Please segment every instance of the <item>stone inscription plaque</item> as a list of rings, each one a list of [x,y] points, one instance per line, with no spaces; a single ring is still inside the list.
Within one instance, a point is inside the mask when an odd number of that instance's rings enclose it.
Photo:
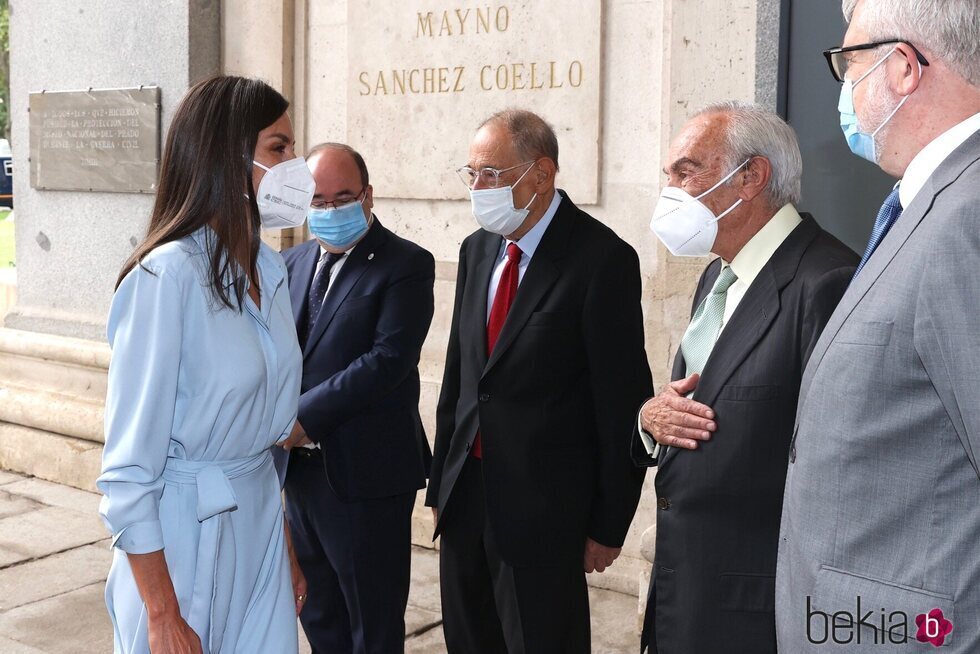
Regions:
[[[155,193],[160,155],[160,90],[157,86],[136,88],[30,93],[29,98],[30,166],[30,184],[35,189],[145,193]]]
[[[577,203],[597,203],[599,179],[601,0],[526,0],[492,4],[459,0],[441,5],[417,0],[360,0],[348,3],[348,142],[363,153],[372,171],[372,182],[376,196],[413,199],[461,199],[469,196],[454,170],[467,163],[469,143],[478,124],[492,112],[509,107],[526,108],[541,115],[555,128],[559,143],[559,183]]]

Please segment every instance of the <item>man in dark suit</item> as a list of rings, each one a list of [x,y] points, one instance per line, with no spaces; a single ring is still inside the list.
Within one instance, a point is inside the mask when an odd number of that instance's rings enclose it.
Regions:
[[[410,584],[411,518],[417,490],[423,488],[431,455],[419,415],[419,357],[433,314],[434,259],[428,251],[391,233],[372,213],[372,190],[363,157],[344,144],[324,144],[313,148],[307,159],[317,185],[309,221],[314,239],[284,252],[293,310],[305,363],[297,423],[285,446],[291,448],[286,483],[286,508],[295,550],[310,590],[300,618],[314,652],[325,654],[403,652],[405,632],[404,616]]]
[[[643,405],[634,433],[633,452],[639,466],[657,466],[656,485],[658,500],[656,547],[642,645],[659,654],[775,653],[774,595],[780,512],[790,444],[803,368],[822,330],[850,281],[859,257],[793,206],[799,201],[802,162],[795,134],[777,115],[749,104],[726,103],[709,107],[690,119],[672,143],[665,172],[669,176],[651,226],[669,248],[688,255],[718,254],[701,275],[692,306],[692,317],[675,360],[671,384]]]
[[[454,312],[438,412],[434,459],[426,504],[437,510],[436,535],[441,534],[441,590],[446,643],[450,653],[590,652],[590,624],[585,572],[603,571],[618,555],[638,502],[644,472],[631,466],[628,438],[636,407],[652,390],[644,349],[638,257],[632,248],[555,188],[559,146],[552,128],[528,111],[509,110],[493,115],[479,128],[471,145],[469,164],[459,170],[471,192],[473,214],[482,228],[464,240],[460,251]]]

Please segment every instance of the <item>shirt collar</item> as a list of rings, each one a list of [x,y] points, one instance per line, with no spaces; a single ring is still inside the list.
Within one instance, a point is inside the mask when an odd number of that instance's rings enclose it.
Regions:
[[[561,195],[556,190],[549,206],[540,220],[520,239],[516,243],[522,252],[528,259],[532,258],[543,237],[543,236],[554,217],[561,201]],[[506,243],[515,242],[506,240],[501,249],[504,250]]]
[[[787,203],[742,247],[730,263],[722,261],[725,265],[730,265],[740,281],[749,287],[772,256],[795,228],[801,223],[802,219],[793,204]]]
[[[899,187],[899,197],[903,210],[908,207],[927,181],[941,164],[961,145],[974,133],[980,130],[980,113],[977,113],[956,125],[939,136],[923,148],[913,159],[907,168]]]

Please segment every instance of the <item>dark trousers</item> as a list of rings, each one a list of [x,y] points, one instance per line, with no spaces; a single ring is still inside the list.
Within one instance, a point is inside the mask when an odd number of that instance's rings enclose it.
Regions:
[[[590,620],[588,595],[582,561],[538,567],[512,567],[502,560],[486,519],[485,498],[481,462],[471,458],[465,465],[454,487],[451,498],[440,521],[442,525],[440,557],[442,608],[447,649],[450,654],[588,654],[590,650]]]
[[[411,518],[416,493],[378,499],[342,501],[329,486],[320,451],[291,453],[286,482],[286,506],[295,552],[308,584],[308,598],[299,619],[315,654],[383,654],[404,652],[405,628],[404,618],[410,586],[411,547]]]

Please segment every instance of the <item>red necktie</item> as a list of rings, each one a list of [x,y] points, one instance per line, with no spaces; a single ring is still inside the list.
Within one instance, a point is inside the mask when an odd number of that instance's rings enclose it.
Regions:
[[[488,357],[492,352],[504,325],[507,315],[517,293],[519,282],[519,267],[521,259],[523,253],[515,243],[508,243],[506,250],[507,259],[504,265],[491,308],[487,325],[487,351]],[[472,446],[472,455],[477,458],[482,458],[482,441],[479,430]]]

